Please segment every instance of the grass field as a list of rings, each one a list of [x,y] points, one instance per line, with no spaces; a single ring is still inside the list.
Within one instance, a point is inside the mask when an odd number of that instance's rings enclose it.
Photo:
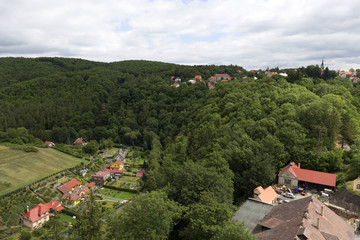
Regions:
[[[0,145],[0,196],[16,189],[24,186],[49,175],[63,169],[73,167],[84,161],[53,149],[47,148],[38,148],[38,153],[31,152],[27,153],[22,150],[15,150],[8,147]]]

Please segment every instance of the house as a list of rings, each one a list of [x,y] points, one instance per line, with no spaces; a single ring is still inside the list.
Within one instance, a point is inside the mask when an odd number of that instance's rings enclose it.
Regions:
[[[258,228],[255,230],[254,235],[258,240],[295,240],[309,239],[324,240],[354,240],[354,231],[353,227],[335,213],[321,202],[315,196],[311,196],[272,207],[262,220],[258,222]]]
[[[73,143],[73,145],[80,144],[85,145],[88,143],[84,140],[83,139],[82,137],[79,138],[77,138]]]
[[[279,75],[284,77],[288,77],[288,74],[286,73],[279,73]]]
[[[254,189],[254,199],[267,203],[271,204],[275,204],[277,196],[277,194],[272,187],[272,186],[267,187],[265,190],[261,187],[263,186],[260,186]]]
[[[194,78],[194,80],[201,80],[202,78],[202,76],[200,75],[196,75]]]
[[[45,141],[44,144],[47,145],[47,146],[52,148],[55,147],[55,143],[54,143],[50,141]]]
[[[88,171],[88,169],[83,169],[79,171],[79,175],[81,176],[85,176]]]
[[[92,181],[96,183],[105,184],[103,183],[107,180],[106,179],[110,177],[110,172],[106,171],[100,171],[98,172],[93,175],[92,176]]]
[[[176,77],[174,81],[177,82],[181,82],[181,78],[177,77]]]
[[[73,179],[69,181],[63,185],[57,188],[60,192],[64,194],[75,189],[76,187],[80,187],[81,185],[81,184],[78,180],[74,179]]]
[[[297,165],[293,162],[282,169],[278,175],[278,185],[286,185],[292,187],[307,187],[316,188],[319,190],[323,190],[324,188],[328,188],[333,189],[336,185],[336,174],[326,173],[312,170],[302,169]]]
[[[176,88],[180,87],[179,83],[174,83],[170,86],[172,86]]]
[[[349,78],[354,74],[351,72],[347,72],[343,71],[339,73],[339,76],[343,78]]]
[[[216,81],[225,80],[230,80],[230,76],[227,74],[215,74],[214,77]]]
[[[62,200],[68,205],[73,206],[77,204],[83,199],[86,197],[86,196],[90,191],[88,187],[86,186],[82,186],[82,185],[77,179],[73,179],[58,188],[59,191],[63,193]]]
[[[353,191],[356,192],[354,191],[360,192],[360,175],[358,178],[354,180],[353,187]]]
[[[81,200],[85,198],[86,196],[90,191],[88,187],[86,186],[82,186],[80,187],[75,187],[74,190],[70,191],[66,193],[62,196],[62,199],[66,204],[71,205],[73,206],[79,204]]]
[[[44,223],[48,221],[50,217],[52,211],[60,211],[64,208],[61,205],[61,203],[57,201],[53,201],[45,204],[39,204],[30,210],[27,210],[27,213],[22,216],[21,218],[23,225],[32,229],[41,227]]]
[[[187,83],[191,83],[192,85],[196,83],[196,80],[192,79],[187,81],[189,82]]]
[[[262,228],[260,227],[262,226],[258,226],[258,222],[260,222],[271,209],[272,209],[273,205],[265,203],[261,201],[254,199],[250,198],[244,202],[241,206],[235,213],[232,219],[238,221],[236,222],[240,223],[244,222],[245,227],[252,233],[257,231]]]
[[[111,164],[109,169],[113,170],[117,170],[122,171],[124,168],[124,162],[119,159],[118,158],[115,163]]]

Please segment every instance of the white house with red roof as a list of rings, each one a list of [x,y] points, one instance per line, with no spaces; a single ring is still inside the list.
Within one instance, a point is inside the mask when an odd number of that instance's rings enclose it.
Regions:
[[[282,169],[278,176],[278,185],[285,185],[293,187],[298,186],[314,186],[318,188],[334,188],[336,185],[336,174],[327,173],[311,170],[301,169],[296,163],[292,162]]]
[[[81,137],[79,138],[77,138],[73,143],[73,145],[80,144],[85,145],[88,143]]]
[[[39,204],[35,206],[35,207],[27,211],[27,213],[21,217],[21,219],[23,223],[26,227],[32,228],[32,229],[41,227],[44,223],[48,221],[50,216],[53,211],[60,211],[64,208],[61,205],[61,203],[57,201],[53,201],[45,204]]]
[[[230,80],[230,76],[227,74],[215,74],[214,77],[216,81],[225,80]]]
[[[45,141],[44,144],[47,145],[47,146],[53,148],[51,147],[55,147],[55,143],[54,143],[50,141]]]

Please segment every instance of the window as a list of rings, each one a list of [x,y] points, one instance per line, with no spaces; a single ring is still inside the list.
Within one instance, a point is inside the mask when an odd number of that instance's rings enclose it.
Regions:
[[[291,179],[285,179],[284,182],[285,185],[291,185]]]
[[[357,189],[359,189],[360,191],[360,184],[357,184],[356,190]]]

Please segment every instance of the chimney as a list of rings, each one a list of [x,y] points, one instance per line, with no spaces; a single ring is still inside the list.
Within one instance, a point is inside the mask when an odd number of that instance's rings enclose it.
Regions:
[[[27,205],[26,213],[29,212],[29,206]]]
[[[321,206],[321,216],[323,216],[324,206]]]
[[[298,166],[300,169],[301,164],[299,161]]]
[[[320,225],[320,218],[317,218],[317,222],[316,227],[317,228],[319,229]]]

